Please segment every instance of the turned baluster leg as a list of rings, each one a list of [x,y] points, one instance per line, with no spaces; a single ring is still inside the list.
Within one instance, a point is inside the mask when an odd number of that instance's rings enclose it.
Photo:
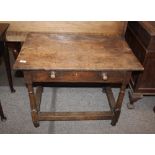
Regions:
[[[29,73],[25,72],[24,73],[24,77],[26,81],[28,92],[30,102],[31,112],[32,120],[35,127],[39,127],[38,113],[37,102],[36,104],[36,99],[33,86],[32,87],[31,75]]]
[[[120,89],[120,90],[116,103],[114,107],[114,116],[111,123],[112,126],[115,126],[118,121],[121,111],[121,109],[125,93],[126,87],[129,81],[131,74],[130,72],[127,72],[124,80]]]
[[[31,110],[31,114],[33,123],[35,127],[39,127],[38,114],[37,105],[36,104],[36,100],[33,87],[32,84],[27,84],[27,87],[29,95]]]

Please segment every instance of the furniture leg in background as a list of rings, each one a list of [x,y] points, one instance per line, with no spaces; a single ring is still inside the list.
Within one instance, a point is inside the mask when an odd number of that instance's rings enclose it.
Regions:
[[[22,42],[13,42],[15,41],[11,42],[8,41],[7,40],[6,45],[8,48],[13,54],[15,60],[16,60],[20,51],[22,46]]]
[[[7,40],[6,45],[7,46],[9,51],[13,54],[14,58],[14,60],[16,60],[20,51],[22,46],[22,42],[8,42]],[[22,71],[16,71],[15,73],[15,77],[23,77],[23,75]]]
[[[136,93],[129,91],[129,103],[127,105],[128,109],[134,109],[135,107],[134,103],[139,100],[143,98],[143,94],[141,93]]]
[[[6,32],[9,26],[9,24],[5,23],[0,23],[0,51],[2,52],[2,56],[3,56],[6,69],[7,75],[8,80],[11,92],[15,92],[14,88],[13,87],[12,77],[10,64],[10,60],[8,48],[6,45]]]
[[[2,51],[5,65],[7,76],[10,88],[11,92],[15,92],[15,90],[13,86],[12,74],[11,71],[10,58],[8,49],[3,41],[2,46]]]
[[[1,100],[0,103],[0,116],[2,121],[5,121],[7,119],[4,115],[2,105],[1,104]]]

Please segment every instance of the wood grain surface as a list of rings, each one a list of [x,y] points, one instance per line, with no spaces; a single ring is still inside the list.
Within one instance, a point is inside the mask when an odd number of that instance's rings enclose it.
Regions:
[[[58,34],[40,33],[32,33],[28,35],[26,40],[18,57],[14,66],[14,69],[25,70],[84,70],[82,71],[91,70],[121,70],[127,70],[131,71],[136,70],[143,70],[143,68],[126,43],[122,37],[108,37],[89,35]]]
[[[10,26],[7,32],[7,40],[10,41],[25,41],[26,37],[29,32],[41,32],[60,33],[69,33],[96,34],[100,34],[108,36],[111,35],[119,36],[124,34],[126,26],[126,22],[120,21],[121,22],[117,21],[83,21],[59,21],[56,22],[52,21],[10,21]]]

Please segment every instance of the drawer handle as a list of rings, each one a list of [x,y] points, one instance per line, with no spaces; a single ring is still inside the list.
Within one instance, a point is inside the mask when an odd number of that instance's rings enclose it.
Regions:
[[[108,80],[108,78],[107,73],[102,73],[102,78],[104,81]]]
[[[55,76],[55,71],[51,71],[50,76],[50,78],[55,79],[56,75]]]

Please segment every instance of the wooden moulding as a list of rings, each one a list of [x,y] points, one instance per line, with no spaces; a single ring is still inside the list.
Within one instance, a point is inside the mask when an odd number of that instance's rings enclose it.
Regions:
[[[111,120],[113,117],[113,113],[109,111],[105,112],[39,112],[38,115],[38,120],[41,121],[69,121],[76,120],[74,121],[83,120]]]

